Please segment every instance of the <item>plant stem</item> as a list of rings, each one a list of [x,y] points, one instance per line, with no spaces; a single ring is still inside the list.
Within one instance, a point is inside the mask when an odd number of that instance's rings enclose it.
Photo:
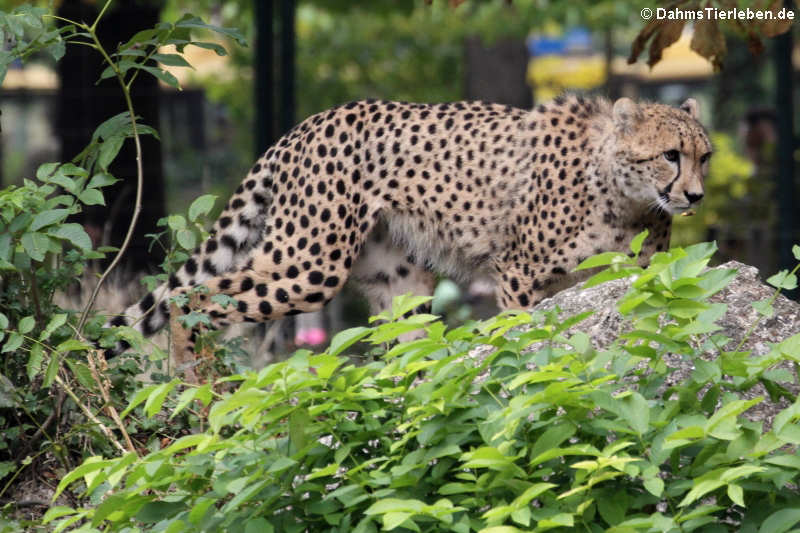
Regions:
[[[116,256],[100,277],[87,303],[86,303],[77,327],[78,332],[81,333],[102,285],[110,274],[120,261],[130,244],[141,209],[142,200],[143,180],[142,150],[137,125],[137,121],[130,94],[130,88],[126,85],[123,75],[100,43],[95,32],[95,28],[101,17],[112,0],[108,0],[92,26],[87,28],[98,50],[109,65],[114,71],[124,95],[127,109],[131,119],[132,136],[135,144],[137,169],[135,202],[132,217],[125,238]]]
[[[112,2],[112,0],[107,0],[103,7],[99,13],[91,27],[87,28],[93,36],[95,32],[97,25],[101,19]]]
[[[61,378],[57,373],[54,379],[72,399],[85,415],[100,428],[101,431],[118,450],[123,454],[127,453],[127,451],[114,436],[112,432],[84,405],[77,396]]]

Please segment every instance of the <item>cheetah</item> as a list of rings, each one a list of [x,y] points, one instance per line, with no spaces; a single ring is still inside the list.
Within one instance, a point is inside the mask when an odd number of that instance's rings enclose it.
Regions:
[[[603,98],[566,95],[528,110],[484,102],[426,104],[369,100],[352,102],[309,117],[291,130],[261,156],[238,187],[204,242],[168,281],[109,322],[112,326],[133,324],[148,336],[171,320],[174,355],[180,362],[193,360],[193,334],[178,326],[177,317],[193,309],[210,315],[214,328],[237,322],[259,322],[322,308],[351,278],[363,287],[375,311],[389,304],[393,295],[405,293],[432,294],[435,272],[462,279],[488,272],[495,282],[497,302],[502,309],[524,309],[587,276],[572,270],[586,257],[604,251],[626,251],[632,238],[646,228],[650,231],[640,257],[645,264],[653,253],[668,248],[672,216],[695,206],[702,198],[712,148],[706,131],[698,120],[698,102],[690,98],[678,107],[620,99],[613,103]],[[195,285],[207,286],[207,292],[194,292],[186,306],[169,305],[169,296],[185,294]],[[238,303],[225,307],[211,300],[214,294],[230,295]]]

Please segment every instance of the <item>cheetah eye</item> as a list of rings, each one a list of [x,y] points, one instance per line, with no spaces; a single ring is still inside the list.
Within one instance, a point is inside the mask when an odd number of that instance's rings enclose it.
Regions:
[[[664,152],[663,155],[666,160],[670,162],[677,162],[680,154],[678,150],[669,150]]]
[[[710,158],[712,154],[710,153],[712,152],[709,152],[702,155],[699,160],[701,164],[703,164],[707,162]]]

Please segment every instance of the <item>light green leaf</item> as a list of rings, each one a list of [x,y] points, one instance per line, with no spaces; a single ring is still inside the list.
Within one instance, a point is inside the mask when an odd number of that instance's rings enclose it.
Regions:
[[[28,316],[21,319],[19,323],[18,328],[19,333],[24,335],[30,332],[34,328],[35,324],[35,320],[33,316]]]
[[[168,227],[174,231],[178,231],[186,228],[186,222],[185,218],[181,215],[170,215],[167,220]]]
[[[787,508],[776,511],[766,518],[759,529],[758,533],[784,533],[797,524],[800,520],[800,506],[793,508]]]
[[[797,288],[797,278],[795,274],[791,273],[787,270],[781,270],[781,271],[767,279],[767,283],[779,289],[790,290]]]
[[[176,234],[176,238],[178,243],[183,249],[188,250],[193,250],[197,244],[196,237],[193,231],[186,229],[179,229]]]
[[[774,313],[774,309],[771,303],[771,299],[767,299],[751,303],[751,305],[758,313],[767,318],[771,317]]]
[[[575,269],[577,271],[601,266],[605,266],[615,264],[635,264],[635,261],[626,254],[618,252],[604,252],[588,258],[579,264]]]
[[[414,513],[404,512],[389,512],[384,514],[382,518],[383,526],[383,530],[388,531],[392,530],[398,527],[408,520],[412,517]]]
[[[207,215],[212,209],[218,196],[207,194],[199,197],[193,201],[188,211],[188,216],[190,221],[195,222],[199,216]]]
[[[16,332],[11,332],[9,336],[0,353],[12,352],[18,349],[22,345],[23,341],[23,336]]]
[[[664,489],[664,481],[657,477],[653,477],[651,478],[646,478],[643,483],[645,489],[653,495],[660,498],[663,493]]]
[[[150,393],[156,389],[157,385],[149,385],[137,391],[131,399],[128,405],[124,411],[120,414],[120,418],[124,419],[124,417],[149,397]]]
[[[97,165],[104,171],[108,171],[108,168],[117,156],[123,145],[125,140],[124,132],[117,132],[115,135],[107,137],[103,136],[104,141],[99,144],[99,153],[97,161]]]
[[[42,523],[46,524],[58,518],[69,515],[75,514],[77,511],[69,507],[65,506],[56,506],[48,509],[42,518]]]
[[[333,337],[329,347],[327,353],[334,356],[339,354],[353,344],[365,337],[372,332],[372,329],[364,327],[357,327],[355,328],[350,328],[340,332]]]
[[[690,490],[679,504],[680,508],[692,503],[709,492],[713,491],[720,487],[724,486],[726,483],[718,479],[711,479],[706,477],[712,473],[709,473],[695,480],[693,488]],[[712,472],[719,474],[721,469],[719,469]]]
[[[741,486],[734,484],[729,484],[728,486],[727,493],[732,502],[742,507],[746,507],[745,506],[743,495],[743,490]]]
[[[152,417],[160,411],[164,400],[169,392],[181,382],[177,379],[174,379],[167,383],[164,383],[156,387],[147,398],[144,408],[145,412],[148,417]]]
[[[631,242],[630,248],[635,255],[638,256],[641,250],[643,243],[649,234],[649,230],[645,229],[645,230],[635,236]]]

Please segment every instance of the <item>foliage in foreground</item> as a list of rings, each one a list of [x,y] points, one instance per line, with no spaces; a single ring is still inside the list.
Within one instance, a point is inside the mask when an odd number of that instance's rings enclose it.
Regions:
[[[736,272],[722,269],[703,271],[716,247],[703,244],[656,255],[645,271],[625,254],[609,253],[588,259],[583,266],[611,265],[589,283],[636,274],[631,290],[617,305],[633,322],[633,330],[598,352],[585,333],[566,333],[589,314],[562,318],[556,312],[512,313],[448,331],[433,315],[401,316],[421,302],[416,298],[399,298],[377,327],[350,329],[336,336],[326,353],[299,352],[288,361],[195,387],[172,382],[142,389],[122,416],[135,410],[170,420],[184,409],[197,409],[207,429],[177,439],[144,456],[91,457],[61,480],[59,491],[82,488],[85,498],[82,508],[53,507],[44,518],[58,530],[80,524],[79,531],[439,531],[505,533],[518,531],[667,532],[787,532],[800,523],[800,456],[800,402],[786,387],[799,384],[796,373],[771,369],[780,361],[800,362],[800,333],[773,346],[767,355],[756,356],[731,345],[715,324],[727,307],[706,300],[730,282]],[[788,397],[791,405],[776,416],[770,428],[741,416],[764,398],[745,400],[737,396],[761,381],[775,398]],[[663,362],[669,352],[695,364],[689,380],[672,387],[665,385],[674,370]],[[341,355],[360,340],[376,347],[375,359],[356,364]],[[423,325],[428,337],[381,351],[380,346]],[[770,278],[779,289],[796,285],[795,270]],[[774,298],[754,305],[764,315],[770,315]],[[482,356],[468,355],[479,345],[489,345]]]

